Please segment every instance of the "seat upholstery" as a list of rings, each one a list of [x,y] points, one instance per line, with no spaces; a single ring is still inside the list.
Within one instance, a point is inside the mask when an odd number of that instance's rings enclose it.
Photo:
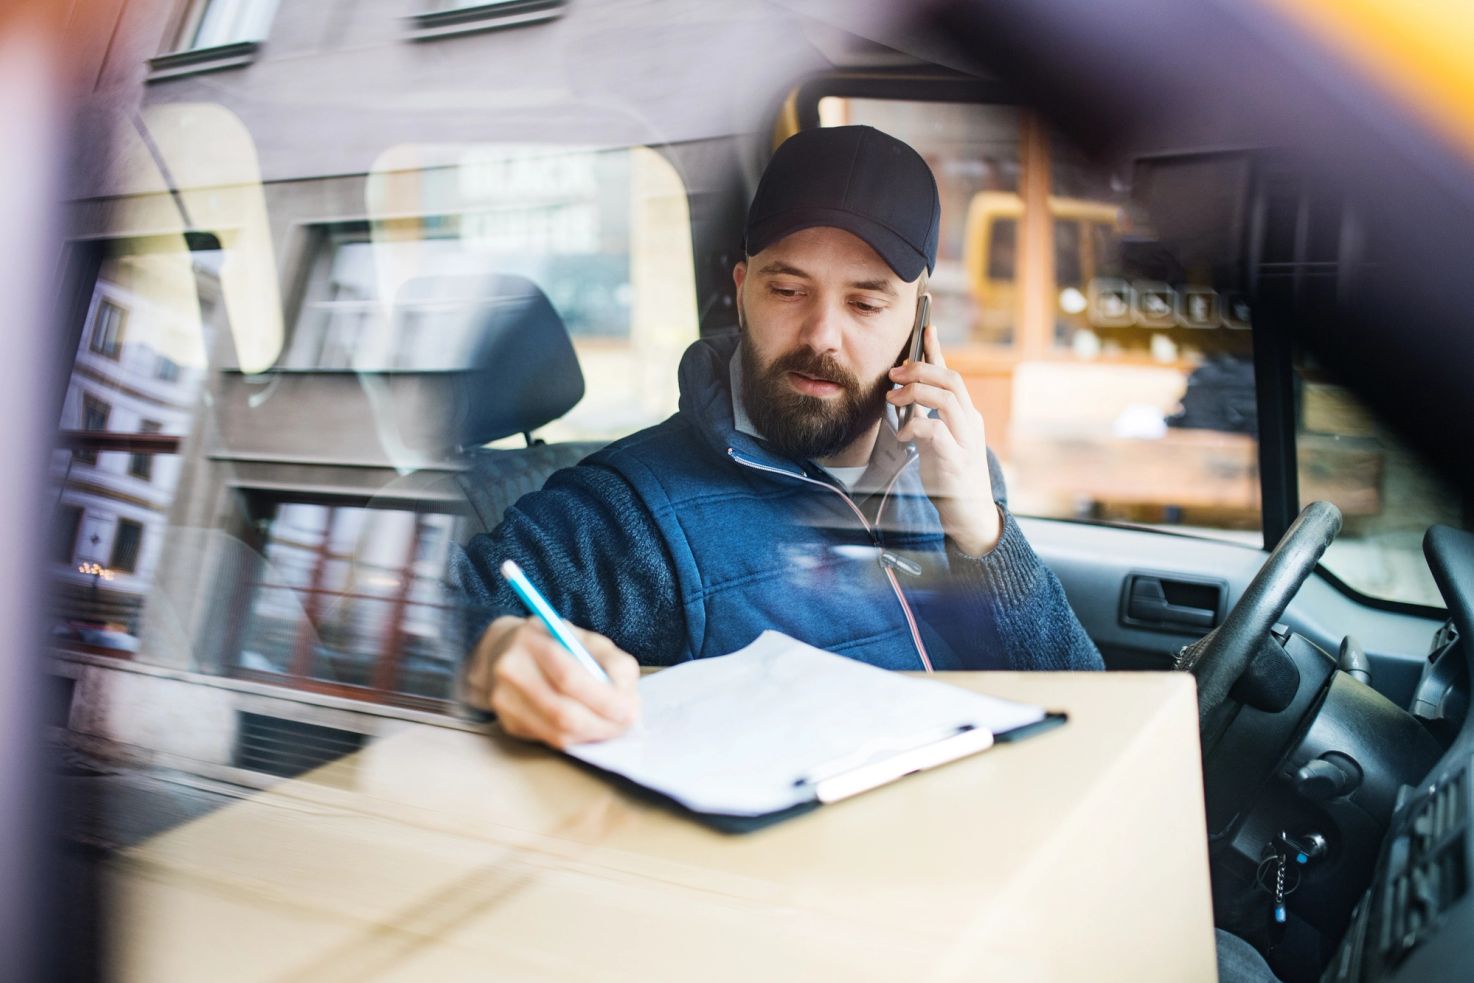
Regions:
[[[471,532],[488,531],[496,527],[507,508],[523,495],[539,489],[554,471],[574,465],[603,445],[597,442],[537,443],[526,447],[507,449],[481,448],[467,454],[467,469],[458,475],[457,480],[472,510],[475,528]]]
[[[520,276],[498,275],[477,279],[474,298],[477,320],[463,370],[457,373],[454,407],[454,431],[463,469],[456,480],[471,507],[473,526],[468,533],[495,528],[506,509],[522,495],[538,489],[555,470],[574,464],[602,445],[596,442],[546,443],[534,436],[535,431],[568,413],[584,394],[584,380],[566,326],[544,293],[530,280]],[[483,445],[520,433],[528,446],[492,449]]]

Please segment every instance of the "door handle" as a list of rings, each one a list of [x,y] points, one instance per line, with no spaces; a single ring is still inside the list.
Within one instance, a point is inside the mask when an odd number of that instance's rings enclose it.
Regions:
[[[1140,573],[1128,576],[1123,598],[1121,620],[1128,625],[1169,629],[1206,630],[1216,626],[1227,586],[1219,581]]]

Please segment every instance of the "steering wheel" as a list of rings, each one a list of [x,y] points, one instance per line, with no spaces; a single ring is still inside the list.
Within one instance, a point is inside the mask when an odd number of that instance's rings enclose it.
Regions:
[[[1232,702],[1228,693],[1253,660],[1290,602],[1342,527],[1342,516],[1337,506],[1319,500],[1308,505],[1293,522],[1220,626],[1179,651],[1173,668],[1191,672],[1197,679],[1201,728],[1206,746],[1215,721],[1222,721],[1224,716],[1217,712]]]

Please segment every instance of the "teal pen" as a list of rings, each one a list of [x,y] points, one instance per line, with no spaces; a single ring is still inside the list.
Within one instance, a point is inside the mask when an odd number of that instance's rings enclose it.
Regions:
[[[561,618],[513,560],[505,560],[499,569],[524,603],[543,623],[552,635],[590,672],[597,678],[606,683],[612,682],[605,671],[568,628]]]

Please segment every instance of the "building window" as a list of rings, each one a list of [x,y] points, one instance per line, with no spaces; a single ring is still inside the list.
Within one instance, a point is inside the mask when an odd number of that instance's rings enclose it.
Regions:
[[[122,347],[126,314],[123,308],[105,299],[98,302],[91,332],[90,350],[94,352],[115,360],[119,358]]]
[[[366,224],[352,223],[318,230],[315,249],[308,276],[308,282],[287,364],[293,368],[349,369],[361,344],[386,334],[377,297],[373,247]],[[397,358],[390,353],[379,367],[388,368]]]
[[[544,22],[561,16],[566,0],[424,0],[423,9],[409,18],[412,28],[412,37],[418,40],[427,40],[439,37],[488,30],[514,27]]]
[[[84,395],[83,421],[82,430],[105,431],[109,421],[111,406],[107,403],[90,395]]]
[[[600,251],[594,206],[530,206],[512,207],[520,216],[478,214],[440,218],[422,239],[411,241],[373,241],[363,225],[331,227],[321,233],[286,363],[288,368],[427,371],[461,367],[452,361],[466,351],[478,322],[466,318],[466,298],[457,295],[454,276],[470,279],[490,268],[527,277],[544,290],[574,340],[593,339],[627,342],[631,334],[630,248],[623,241],[619,250]],[[383,269],[413,268],[416,262],[445,274],[440,285],[427,278],[392,285],[392,310],[381,299]]]
[[[154,457],[153,453],[134,453],[130,455],[129,474],[145,481],[152,481],[152,465]],[[161,432],[162,424],[157,421],[149,420],[142,420],[139,426],[139,433],[154,434]]]
[[[83,394],[82,431],[107,431],[111,408],[109,404],[89,394]],[[95,465],[97,461],[97,451],[92,449],[80,449],[73,452],[73,462]]]
[[[277,6],[277,0],[194,0],[184,17],[173,49],[150,60],[150,81],[247,65],[253,61],[260,44],[266,37]]]
[[[278,0],[197,0],[190,12],[181,35],[180,50],[195,50],[220,47],[240,42],[263,40],[267,36]]]
[[[453,281],[484,277],[488,270],[527,277],[543,290],[575,340],[628,341],[633,333],[635,225],[654,223],[642,210],[652,208],[651,195],[632,195],[638,164],[630,150],[574,151],[534,148],[476,148],[457,168],[426,171],[419,179],[427,201],[461,198],[459,209],[427,213],[414,220],[419,229],[401,224],[392,236],[378,236],[368,221],[319,226],[286,367],[372,371],[456,369],[444,360],[464,350],[468,330],[474,330]]]
[[[136,569],[143,532],[143,526],[137,522],[125,519],[119,519],[117,527],[109,567],[116,571],[131,573]]]
[[[56,516],[55,534],[53,544],[55,550],[53,557],[59,563],[70,566],[75,558],[77,541],[85,511],[79,506],[62,505],[59,509]]]
[[[411,705],[439,706],[451,697],[455,671],[463,654],[455,624],[455,610],[443,593],[450,544],[456,541],[460,519],[452,514],[406,508],[378,508],[315,502],[274,501],[265,503],[260,567],[238,589],[244,600],[244,622],[233,627],[236,672],[247,677],[270,679],[303,688]]]
[[[160,355],[155,368],[155,377],[161,381],[170,382],[178,381],[180,374],[180,365],[166,356]]]
[[[134,653],[140,651],[137,635],[148,605],[161,594],[153,573],[160,565],[186,582],[197,575],[189,560],[167,555],[171,533],[167,518],[193,462],[180,456],[178,449],[192,431],[206,375],[211,328],[196,317],[188,298],[218,294],[222,251],[190,248],[176,237],[95,243],[72,253],[85,261],[68,272],[90,272],[90,283],[75,277],[77,320],[72,323],[74,364],[57,420],[61,445],[74,448],[70,459],[92,467],[74,466],[57,476],[56,503],[47,521],[47,567],[53,645]],[[121,299],[127,308],[121,362],[128,370],[103,372],[110,379],[99,382],[100,355],[93,350],[96,324],[108,322],[107,303]],[[161,454],[172,454],[175,464],[153,462]],[[177,370],[178,380],[158,379]],[[182,557],[194,556],[185,545]]]
[[[608,440],[664,419],[677,404],[676,379],[680,355],[699,332],[687,193],[675,168],[656,151],[643,147],[592,149],[534,145],[470,144],[454,151],[454,159],[428,167],[388,158],[369,178],[365,199],[368,214],[397,217],[320,225],[305,230],[304,261],[290,336],[277,368],[290,371],[443,372],[464,370],[483,349],[499,289],[493,280],[507,275],[532,281],[542,291],[565,325],[580,359],[588,394],[568,415],[538,432],[546,440]]]

